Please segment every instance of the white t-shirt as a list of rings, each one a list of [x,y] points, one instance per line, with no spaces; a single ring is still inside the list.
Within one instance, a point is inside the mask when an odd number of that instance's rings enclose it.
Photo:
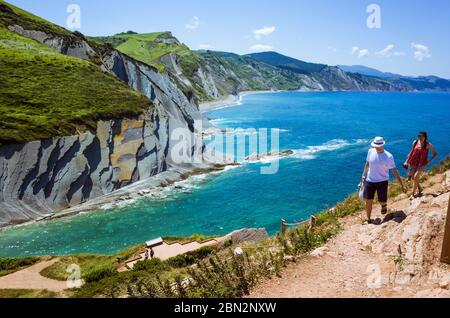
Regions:
[[[396,168],[395,161],[393,155],[387,151],[382,152],[384,153],[379,153],[373,148],[369,150],[367,157],[367,161],[369,164],[369,169],[367,179],[368,182],[376,183],[380,182],[389,181],[389,170]]]

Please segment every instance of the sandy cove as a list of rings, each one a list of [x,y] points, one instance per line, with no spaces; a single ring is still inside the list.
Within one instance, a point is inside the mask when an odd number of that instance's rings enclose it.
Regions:
[[[273,91],[267,90],[265,91],[245,91],[241,92],[237,95],[229,95],[220,100],[211,102],[203,103],[199,104],[199,109],[201,113],[205,113],[225,108],[237,106],[241,105],[243,98],[246,96],[254,94],[261,94],[274,93],[285,92],[283,91]]]

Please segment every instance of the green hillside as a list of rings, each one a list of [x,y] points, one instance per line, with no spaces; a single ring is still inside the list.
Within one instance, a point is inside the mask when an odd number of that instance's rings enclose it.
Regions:
[[[10,25],[19,25],[28,30],[39,30],[48,33],[61,35],[69,37],[74,35],[71,32],[61,27],[51,23],[26,11],[23,10],[8,3],[3,0],[0,0],[0,24],[6,27]]]
[[[153,105],[145,96],[132,90],[123,83],[112,76],[103,72],[95,65],[90,62],[60,54],[33,40],[23,37],[0,26],[0,145],[10,143],[20,143],[29,141],[73,134],[88,129],[95,129],[97,120],[136,116]],[[2,14],[0,21],[4,22]]]
[[[198,51],[197,53],[205,64],[216,74],[214,77],[217,87],[223,95],[249,90],[269,90],[273,89],[282,90],[294,90],[298,88],[300,80],[296,74],[289,71],[283,70],[261,62],[254,59],[248,56],[243,56],[231,53],[214,51]],[[223,72],[224,68],[228,72]]]
[[[257,60],[279,68],[288,70],[296,73],[303,74],[310,74],[319,72],[323,70],[327,65],[321,64],[309,63],[286,56],[283,55],[276,52],[263,52],[261,53],[257,53],[246,55],[253,58]]]
[[[103,44],[108,43],[121,52],[135,59],[147,64],[155,67],[161,72],[165,71],[164,65],[158,61],[163,56],[169,53],[173,53],[181,58],[181,66],[183,69],[183,73],[189,77],[189,73],[193,73],[193,69],[197,70],[199,61],[198,57],[185,45],[179,42],[172,36],[170,32],[159,32],[143,34],[136,34],[132,32],[127,33],[123,33],[105,37],[92,37],[93,40]]]

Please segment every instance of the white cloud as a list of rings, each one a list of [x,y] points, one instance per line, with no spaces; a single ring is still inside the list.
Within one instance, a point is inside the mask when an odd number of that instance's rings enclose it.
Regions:
[[[337,48],[332,46],[328,46],[327,49],[330,51],[334,52],[338,52],[338,49]]]
[[[375,54],[381,57],[387,57],[385,58],[394,57],[398,57],[407,55],[403,52],[395,51],[394,52],[395,46],[394,44],[391,44],[387,46],[382,50],[375,53]]]
[[[359,47],[355,46],[353,46],[351,54],[353,55],[357,55],[358,58],[362,58],[368,56],[370,53],[368,49],[360,49]]]
[[[368,56],[369,54],[369,50],[367,49],[361,49],[358,54],[358,58],[362,58]]]
[[[432,56],[430,50],[428,47],[422,44],[411,43],[411,46],[414,51],[414,57],[417,61],[421,62],[425,59],[433,57]]]
[[[380,51],[375,53],[377,55],[385,57],[391,56],[393,49],[394,51],[395,45],[391,44],[387,46],[387,47]]]
[[[200,44],[199,47],[200,49],[205,50],[211,50],[215,48],[211,45],[209,44],[208,44]]]
[[[266,26],[260,29],[254,30],[253,33],[254,37],[259,40],[260,39],[265,36],[269,36],[270,35],[274,32],[275,32],[276,28],[275,26],[269,26],[271,27]]]
[[[358,52],[359,52],[359,47],[355,46],[352,48],[352,53],[351,54],[353,55]]]
[[[191,20],[191,22],[185,25],[186,29],[194,31],[198,29],[200,25],[200,19],[196,16],[194,16]]]
[[[269,45],[259,44],[257,44],[250,47],[251,52],[252,51],[268,51],[273,50],[273,47]]]

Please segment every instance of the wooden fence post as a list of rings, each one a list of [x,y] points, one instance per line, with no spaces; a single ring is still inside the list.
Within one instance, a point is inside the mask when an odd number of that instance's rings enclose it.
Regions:
[[[315,216],[311,216],[310,218],[309,227],[309,231],[312,231],[313,230],[317,223],[317,217]]]
[[[441,262],[448,264],[450,264],[450,200],[449,198],[449,203],[446,221],[444,236],[444,240],[442,250],[441,258]]]
[[[286,221],[287,220],[282,219],[281,222],[281,233],[283,237],[285,237],[287,228]]]

